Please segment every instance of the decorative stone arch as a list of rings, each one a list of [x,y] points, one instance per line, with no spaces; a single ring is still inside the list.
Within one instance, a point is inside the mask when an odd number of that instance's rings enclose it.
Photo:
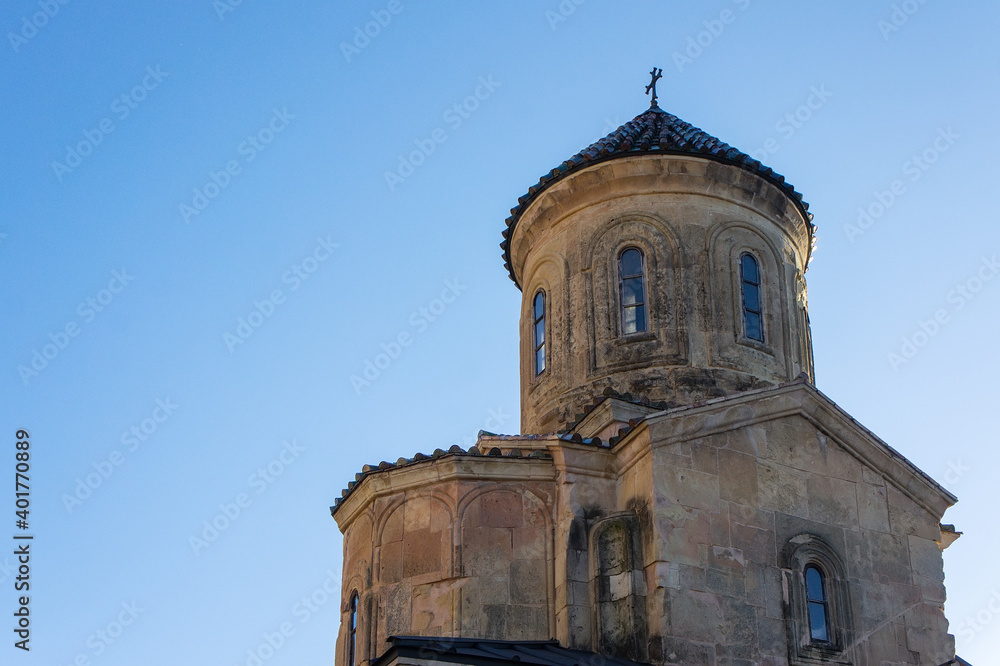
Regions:
[[[374,558],[376,521],[373,509],[369,508],[355,518],[345,532],[344,543],[344,567],[345,577],[342,583],[341,604],[341,638],[343,650],[339,653],[344,655],[343,666],[347,666],[348,654],[346,642],[349,623],[349,603],[352,593],[357,592],[359,599],[359,630],[357,634],[357,648],[356,653],[359,661],[372,658],[371,649],[375,636],[374,605],[374,580],[372,564]]]
[[[372,602],[371,656],[376,656],[388,648],[388,636],[394,634],[408,635],[421,633],[425,628],[416,627],[415,618],[420,610],[414,591],[420,589],[428,592],[454,576],[454,506],[448,495],[430,487],[398,494],[380,511],[374,551]],[[432,617],[435,622],[431,631],[447,633],[454,630],[450,612],[445,617],[445,627],[437,622],[438,616]],[[446,599],[450,593],[445,590]]]
[[[447,549],[447,564],[442,564],[442,571],[443,577],[451,577],[454,573],[454,561],[453,552],[456,541],[455,519],[456,511],[451,497],[444,493],[434,489],[424,489],[415,494],[408,493],[395,499],[383,512],[377,528],[377,536],[374,542],[374,578],[377,584],[384,582],[381,577],[382,554],[381,549],[385,542],[385,532],[390,521],[398,510],[405,509],[405,505],[414,506],[413,501],[426,499],[438,502],[447,513],[449,540],[452,547]],[[405,522],[402,530],[405,532]]]
[[[643,568],[639,517],[634,512],[621,512],[598,519],[591,525],[589,537],[589,557],[591,565],[593,616],[593,629],[598,653],[642,662],[647,660],[646,586]]]
[[[521,318],[521,344],[522,374],[522,385],[528,396],[537,391],[544,391],[559,384],[567,375],[570,344],[570,334],[573,321],[569,290],[570,268],[565,257],[557,253],[550,253],[533,263],[531,271],[524,279]],[[547,371],[536,377],[533,372],[532,323],[532,309],[534,296],[540,289],[546,293],[547,341]]]
[[[682,246],[676,233],[668,222],[649,213],[631,212],[612,218],[596,229],[584,251],[585,300],[588,349],[588,368],[591,375],[645,366],[652,360],[668,365],[685,364],[687,346],[684,319],[682,267],[683,263]],[[644,254],[648,327],[646,332],[632,335],[626,340],[621,335],[619,317],[621,305],[618,284],[618,260],[621,252],[630,247],[638,248]]]
[[[364,579],[357,574],[344,581],[341,608],[341,629],[339,639],[340,644],[338,654],[344,655],[340,666],[349,666],[350,654],[348,643],[350,632],[350,602],[354,594],[358,594],[358,624],[356,636],[356,666],[362,662],[373,659],[376,655],[371,654],[371,648],[375,637],[374,606],[373,600],[375,596],[371,588],[366,585]]]
[[[479,484],[463,496],[458,506],[457,536],[459,565],[456,574],[466,580],[461,590],[459,628],[471,635],[476,632],[488,638],[546,640],[555,634],[555,601],[553,558],[553,525],[550,505],[527,487],[509,481],[502,484]],[[482,625],[481,619],[490,616],[487,605],[500,606],[504,605],[530,609],[545,626],[532,626],[528,636],[509,632],[505,635],[492,634],[494,627]],[[507,602],[492,604],[488,601],[503,601],[496,597],[496,587],[493,598],[482,593],[504,578],[509,585]],[[507,495],[506,501],[489,506],[482,501],[490,495]],[[517,586],[524,586],[520,591],[529,595],[520,597]],[[519,503],[521,508],[520,515],[515,511]]]
[[[796,290],[782,259],[782,252],[768,235],[750,222],[733,220],[716,224],[707,235],[706,246],[707,262],[708,306],[712,319],[721,325],[707,328],[710,339],[709,347],[714,365],[746,372],[750,365],[767,367],[776,379],[791,379],[793,367],[789,352],[792,347],[793,323],[789,309]],[[739,269],[740,257],[748,253],[755,257],[760,268],[761,294],[763,301],[764,343],[743,336],[742,305],[742,288]]]
[[[784,597],[783,604],[788,642],[790,666],[818,664],[852,664],[850,656],[855,643],[855,634],[850,594],[850,588],[842,558],[830,544],[820,537],[812,534],[801,534],[792,538],[786,543],[781,555]],[[811,639],[806,596],[805,569],[813,565],[820,570],[824,577],[828,608],[829,641],[819,642]]]

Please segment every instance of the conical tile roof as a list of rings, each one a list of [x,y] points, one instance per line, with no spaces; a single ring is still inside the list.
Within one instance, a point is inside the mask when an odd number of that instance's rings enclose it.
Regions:
[[[751,170],[782,189],[799,207],[807,220],[811,220],[807,204],[793,186],[785,181],[784,177],[750,156],[654,105],[641,114],[570,158],[546,174],[520,198],[507,219],[502,242],[504,265],[513,281],[518,284],[510,262],[509,242],[521,214],[541,192],[570,173],[596,163],[622,157],[646,154],[675,154],[696,155]]]

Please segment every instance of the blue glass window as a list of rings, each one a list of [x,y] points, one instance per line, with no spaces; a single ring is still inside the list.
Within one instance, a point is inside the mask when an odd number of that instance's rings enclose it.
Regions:
[[[644,276],[644,256],[638,249],[628,248],[619,256],[619,275],[621,307],[621,322],[623,335],[646,331],[647,327]]]
[[[538,291],[534,297],[533,306],[533,321],[535,365],[535,374],[537,375],[544,371],[546,366],[545,341],[545,295],[543,291]]]
[[[810,635],[811,641],[827,643],[831,642],[829,626],[829,607],[826,586],[823,573],[815,565],[810,565],[805,568],[806,598]]]
[[[756,259],[751,254],[743,254],[740,260],[744,330],[744,334],[747,338],[761,342],[764,341],[761,295],[761,283],[759,265]]]
[[[351,598],[349,612],[350,612],[349,623],[349,659],[348,666],[356,666],[356,651],[358,620],[358,595],[355,591]]]

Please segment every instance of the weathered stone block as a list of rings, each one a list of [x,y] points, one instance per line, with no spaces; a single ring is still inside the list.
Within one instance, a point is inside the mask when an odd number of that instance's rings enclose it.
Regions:
[[[773,530],[760,529],[734,522],[731,527],[732,545],[743,552],[746,560],[769,566],[777,566],[775,535]]]
[[[511,564],[510,573],[510,597],[512,603],[521,605],[528,604],[544,604],[549,601],[547,593],[547,578],[544,560],[536,560],[530,561],[516,560]]]
[[[532,527],[521,527],[512,529],[513,558],[522,560],[529,559],[540,559],[544,560],[546,556],[546,533],[542,530]]]
[[[857,485],[857,493],[859,525],[861,529],[869,529],[884,532],[890,532],[889,515],[886,486],[863,483]]]
[[[384,544],[402,540],[403,532],[403,508],[400,506],[391,513],[386,520],[381,533],[381,543]]]
[[[691,508],[718,511],[719,505],[719,485],[718,476],[692,470],[668,467],[658,468],[654,481],[656,493],[669,503]]]
[[[481,523],[483,527],[519,527],[523,524],[524,512],[521,495],[507,491],[492,491],[484,494],[480,499]]]
[[[400,581],[402,577],[402,543],[398,541],[382,545],[379,552],[379,582],[384,583],[395,583]]]
[[[807,487],[809,511],[809,516],[812,520],[850,529],[856,529],[858,525],[857,497],[854,483],[835,478],[813,475],[807,479]]]
[[[473,528],[462,531],[462,561],[464,575],[488,576],[493,575],[507,575],[512,549],[511,535],[509,530],[485,528]]]
[[[908,541],[911,567],[914,575],[940,581],[944,581],[943,559],[941,551],[938,545],[935,541],[914,536],[909,536]]]
[[[766,510],[776,511],[804,518],[809,517],[806,476],[801,473],[775,463],[758,463],[758,481],[760,508]]]
[[[750,456],[726,450],[720,450],[718,463],[719,471],[719,476],[718,480],[721,499],[753,507],[758,507],[758,491],[757,464],[756,459]]]
[[[433,500],[427,497],[413,496],[408,495],[405,503],[402,508],[404,520],[404,531],[408,532],[429,529],[431,517],[431,504]]]
[[[686,590],[671,591],[667,595],[668,630],[671,635],[692,640],[714,644],[720,641],[724,616],[722,598],[719,594]]]
[[[443,552],[448,547],[441,532],[430,532],[428,520],[428,528],[415,531],[408,531],[404,533],[402,553],[402,576],[406,578],[417,575],[439,571],[446,558]]]

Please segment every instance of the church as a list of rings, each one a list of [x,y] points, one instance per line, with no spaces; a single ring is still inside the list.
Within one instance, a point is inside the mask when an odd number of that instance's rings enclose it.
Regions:
[[[816,665],[960,664],[944,613],[943,551],[960,535],[941,518],[957,498],[835,404],[815,387],[806,280],[816,229],[802,195],[771,168],[658,107],[653,69],[650,108],[548,172],[518,200],[502,233],[503,266],[522,295],[520,326],[521,431],[519,436],[481,432],[475,446],[419,453],[362,468],[330,509],[344,537],[342,597],[335,666],[528,663],[543,666],[654,664],[776,666]]]

